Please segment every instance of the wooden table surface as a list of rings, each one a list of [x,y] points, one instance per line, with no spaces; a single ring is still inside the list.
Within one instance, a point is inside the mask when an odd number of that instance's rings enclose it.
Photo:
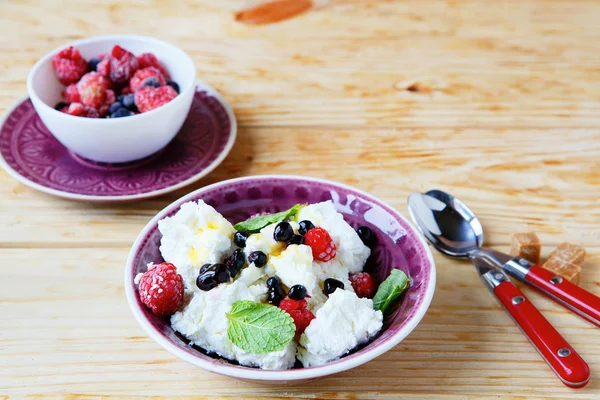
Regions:
[[[214,375],[180,361],[149,338],[133,318],[126,301],[122,279],[125,260],[135,236],[154,214],[182,195],[210,183],[239,176],[268,173],[301,174],[336,180],[373,193],[407,215],[406,199],[410,192],[444,188],[466,201],[483,220],[488,245],[506,251],[513,232],[535,230],[543,241],[545,255],[564,239],[583,245],[588,249],[581,286],[600,295],[600,5],[596,0],[417,1],[354,0],[320,1],[321,7],[280,23],[256,26],[235,22],[234,13],[249,5],[248,0],[204,1],[5,1],[0,2],[0,108],[4,110],[25,93],[25,79],[32,64],[49,50],[76,39],[102,34],[135,33],[154,36],[182,47],[195,59],[199,76],[218,89],[234,107],[239,123],[238,139],[230,155],[210,176],[177,192],[151,200],[121,205],[91,205],[61,199],[33,191],[0,171],[0,397],[51,396],[70,398],[105,396],[323,398],[436,398],[461,399],[503,396],[523,398],[600,398],[600,330],[526,288],[525,292],[590,365],[593,380],[585,389],[571,390],[562,385],[483,286],[470,264],[435,255],[438,271],[436,295],[426,316],[413,333],[392,351],[360,367],[307,385],[263,386]]]

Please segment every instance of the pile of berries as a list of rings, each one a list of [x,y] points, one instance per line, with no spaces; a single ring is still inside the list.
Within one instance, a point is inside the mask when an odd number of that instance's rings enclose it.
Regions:
[[[300,336],[315,317],[313,313],[307,309],[307,302],[304,298],[308,297],[306,288],[302,285],[295,285],[291,287],[286,295],[280,280],[276,276],[272,276],[266,282],[269,289],[267,300],[270,304],[277,306],[288,313],[293,318],[296,329],[296,336]]]
[[[206,264],[201,267],[199,274],[196,280],[196,284],[199,289],[205,291],[211,290],[219,284],[222,283],[226,283],[234,279],[244,266],[246,263],[246,257],[242,249],[236,249],[223,263],[211,264]]]
[[[136,56],[116,44],[110,53],[102,54],[88,61],[83,58],[77,48],[70,47],[59,52],[51,61],[58,80],[66,86],[63,95],[64,101],[57,104],[56,109],[71,115],[92,118],[116,118],[125,117],[153,110],[173,100],[179,94],[179,85],[170,79],[170,75],[158,60],[152,53],[144,53]]]

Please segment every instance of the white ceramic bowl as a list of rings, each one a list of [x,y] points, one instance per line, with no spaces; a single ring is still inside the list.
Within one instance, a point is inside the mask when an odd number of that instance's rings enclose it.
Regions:
[[[147,333],[165,349],[185,361],[209,371],[241,379],[258,381],[266,383],[304,382],[354,368],[386,352],[398,344],[415,328],[427,311],[435,290],[436,272],[434,260],[428,246],[409,221],[384,202],[364,192],[339,183],[308,177],[277,175],[267,175],[238,178],[220,182],[198,189],[167,206],[150,221],[138,236],[130,252],[125,269],[125,290],[129,304],[135,317]],[[184,202],[204,200],[231,221],[237,222],[259,212],[275,212],[284,210],[297,203],[314,203],[330,199],[347,221],[354,226],[368,225],[377,237],[370,260],[365,268],[379,281],[385,279],[393,268],[402,269],[412,280],[412,284],[401,302],[393,305],[384,318],[384,326],[381,333],[367,345],[338,360],[320,366],[280,371],[263,370],[233,364],[217,357],[212,357],[191,346],[173,331],[168,318],[160,318],[152,314],[141,302],[134,279],[137,274],[146,271],[148,262],[162,262],[159,246],[161,235],[158,229],[158,221],[177,212]]]
[[[39,60],[30,71],[27,81],[27,93],[41,119],[58,141],[75,153],[83,157],[94,161],[113,163],[128,162],[146,157],[165,147],[175,136],[183,124],[191,106],[195,89],[196,69],[193,61],[184,51],[168,43],[149,37],[130,35],[115,35],[94,37],[66,44],[52,51]],[[86,60],[111,50],[117,44],[136,55],[146,52],[154,53],[180,87],[180,94],[170,102],[152,111],[129,117],[114,119],[94,119],[72,116],[55,110],[54,106],[61,101],[61,94],[64,88],[55,75],[52,65],[52,58],[61,50],[70,46],[76,47]]]

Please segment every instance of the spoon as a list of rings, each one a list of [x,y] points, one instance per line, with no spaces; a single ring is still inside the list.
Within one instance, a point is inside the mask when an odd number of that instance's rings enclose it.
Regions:
[[[531,343],[566,386],[574,388],[586,386],[590,376],[589,367],[585,362],[527,298],[510,280],[503,270],[538,289],[581,315],[574,304],[582,301],[575,299],[570,303],[562,301],[557,292],[549,292],[546,286],[539,285],[543,277],[550,274],[548,281],[551,286],[567,286],[562,279],[557,283],[552,283],[552,279],[557,280],[551,272],[532,264],[527,260],[511,256],[495,250],[482,248],[484,236],[482,226],[473,212],[461,201],[440,190],[433,190],[424,194],[414,193],[408,199],[409,211],[412,218],[428,241],[439,251],[451,257],[470,259],[475,266],[483,283],[497,299]],[[537,279],[527,279],[532,272]],[[587,314],[582,314],[588,319],[597,319]],[[583,291],[590,296],[596,297],[590,293]],[[571,283],[568,284],[584,291]],[[548,273],[544,275],[538,269]]]
[[[432,190],[424,194],[416,193],[411,195],[408,200],[411,216],[425,237],[441,252],[449,256],[470,259],[477,257],[485,258],[494,265],[520,281],[529,285],[600,328],[600,297],[593,294],[551,272],[520,257],[515,257],[495,250],[482,248],[483,242],[483,230],[481,224],[473,212],[463,203],[449,194],[439,190]]]

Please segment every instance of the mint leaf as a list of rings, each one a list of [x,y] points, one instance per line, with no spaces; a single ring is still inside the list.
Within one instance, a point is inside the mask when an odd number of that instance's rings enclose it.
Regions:
[[[373,299],[373,306],[375,310],[381,310],[383,314],[392,302],[402,294],[409,286],[411,281],[404,272],[397,269],[393,269],[388,277],[381,283]]]
[[[289,314],[277,307],[271,305],[258,303],[247,300],[242,300],[234,302],[227,317],[229,321],[229,326],[227,331],[228,337],[234,345],[249,353],[265,353],[282,350],[294,338],[295,332],[295,327],[293,319]]]
[[[258,216],[236,224],[234,226],[235,229],[239,231],[246,231],[249,233],[254,233],[259,231],[263,228],[273,223],[280,222],[288,218],[295,216],[304,205],[297,204],[285,211],[273,214]]]

